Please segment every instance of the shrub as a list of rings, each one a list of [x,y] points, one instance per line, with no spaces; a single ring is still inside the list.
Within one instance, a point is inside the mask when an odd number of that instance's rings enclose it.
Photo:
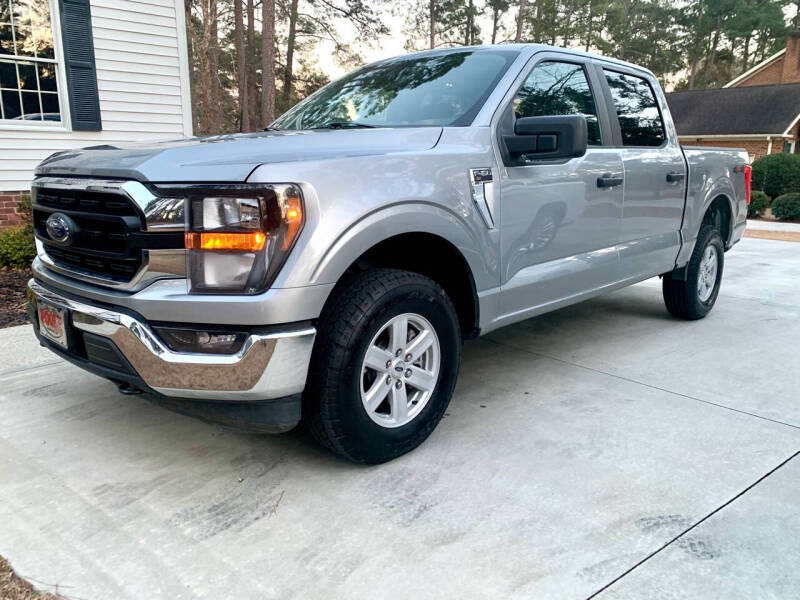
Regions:
[[[36,254],[32,227],[28,225],[10,228],[0,232],[0,267],[26,267],[30,265]]]
[[[32,219],[32,202],[30,194],[24,194],[18,202],[17,211],[22,217],[25,223],[30,223]]]
[[[769,196],[773,198],[789,193],[800,192],[800,154],[774,154],[761,157],[753,163],[753,176],[752,183],[753,189],[763,190]]]
[[[782,220],[800,220],[800,193],[789,193],[778,197],[772,202],[772,212],[775,217]]]
[[[763,191],[753,190],[751,194],[751,201],[748,207],[747,216],[751,218],[756,217],[761,217],[770,205],[770,198]]]

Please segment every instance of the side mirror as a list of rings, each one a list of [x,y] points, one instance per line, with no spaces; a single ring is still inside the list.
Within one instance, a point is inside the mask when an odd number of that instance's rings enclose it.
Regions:
[[[586,118],[581,115],[565,115],[561,116],[546,116],[518,118],[514,124],[514,135],[505,135],[503,138],[509,154],[512,158],[518,158],[523,155],[535,155],[531,158],[540,159],[574,158],[585,155],[588,144],[588,130]]]

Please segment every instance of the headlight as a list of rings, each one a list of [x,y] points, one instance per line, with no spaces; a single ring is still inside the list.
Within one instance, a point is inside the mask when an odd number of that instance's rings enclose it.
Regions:
[[[259,293],[269,286],[288,255],[302,228],[304,220],[304,209],[300,189],[294,184],[233,184],[229,185],[202,185],[168,189],[171,196],[177,192],[186,199],[187,215],[187,230],[185,235],[190,291],[194,293]]]

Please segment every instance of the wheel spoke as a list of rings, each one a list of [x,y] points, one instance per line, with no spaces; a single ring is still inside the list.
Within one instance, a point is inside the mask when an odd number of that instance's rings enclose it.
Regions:
[[[377,409],[386,397],[391,387],[390,385],[385,382],[385,378],[382,376],[377,378],[365,395],[365,404],[368,411],[373,413]]]
[[[391,322],[391,349],[395,352],[399,349],[404,348],[407,342],[408,328],[408,318],[404,315],[400,315]]]
[[[387,368],[386,364],[394,358],[394,355],[389,351],[373,345],[368,348],[365,358],[365,366],[380,372],[381,373],[386,372]]]
[[[411,362],[418,360],[431,346],[433,343],[433,336],[430,330],[425,329],[421,331],[409,344],[406,350],[406,354],[412,354]]]
[[[406,379],[406,382],[413,387],[422,391],[432,391],[435,386],[437,377],[433,374],[419,367],[414,366],[410,367],[411,372],[411,376]]]
[[[406,420],[408,412],[408,402],[405,384],[398,387],[392,384],[391,389],[391,415],[394,420],[398,422],[402,422]]]

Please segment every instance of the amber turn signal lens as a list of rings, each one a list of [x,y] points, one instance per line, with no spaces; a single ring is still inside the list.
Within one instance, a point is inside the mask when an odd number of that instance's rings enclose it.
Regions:
[[[287,228],[282,250],[287,250],[293,242],[303,222],[302,204],[300,198],[296,196],[291,196],[287,198],[286,211],[286,215],[285,219],[287,224]]]
[[[194,232],[187,232],[185,235],[185,245],[186,249],[199,250],[236,251],[255,252],[259,251],[264,247],[267,237],[265,233],[261,232],[231,233],[207,232],[198,233]]]

